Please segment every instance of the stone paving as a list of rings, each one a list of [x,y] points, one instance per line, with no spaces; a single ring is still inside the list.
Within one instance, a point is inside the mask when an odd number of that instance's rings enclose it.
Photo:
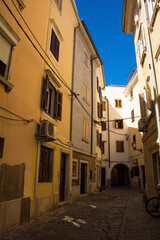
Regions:
[[[143,199],[143,194],[131,188],[119,188],[115,187],[106,190],[101,193],[97,193],[92,195],[82,197],[77,201],[66,205],[28,224],[21,226],[0,238],[0,240],[52,240],[129,240],[160,240],[160,218],[154,218],[147,214],[145,210]]]

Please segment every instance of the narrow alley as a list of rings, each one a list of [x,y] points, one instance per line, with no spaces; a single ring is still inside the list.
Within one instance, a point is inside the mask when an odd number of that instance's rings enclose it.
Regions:
[[[20,239],[27,240],[45,240],[43,239],[52,240],[50,239],[59,240],[80,240],[84,239],[91,240],[89,239],[98,240],[132,240],[130,239],[139,240],[137,239],[146,240],[159,240],[160,232],[160,218],[153,218],[146,213],[145,209],[145,205],[143,201],[143,193],[135,189],[127,187],[114,187],[106,189],[105,191],[82,197],[78,200],[64,206],[36,220],[21,226],[2,237],[0,240],[16,240]]]

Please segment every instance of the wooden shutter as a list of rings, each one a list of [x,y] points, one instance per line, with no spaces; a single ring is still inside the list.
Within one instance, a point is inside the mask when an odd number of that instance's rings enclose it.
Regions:
[[[131,115],[132,123],[135,121],[134,116],[134,109],[131,111]]]
[[[106,122],[102,122],[102,131],[105,131],[106,129]]]
[[[106,102],[102,101],[102,111],[106,111]]]
[[[41,157],[40,161],[39,174],[39,182],[49,182],[50,180],[50,151],[49,149],[45,147],[41,147]]]
[[[102,135],[103,134],[99,133],[99,145],[100,149],[102,146]]]
[[[52,28],[51,41],[50,46],[50,50],[58,62],[59,58],[59,47],[60,43],[53,29]]]
[[[101,150],[103,155],[105,153],[104,150],[105,143],[106,142],[102,141],[102,145]]]
[[[146,81],[146,86],[145,90],[146,94],[147,106],[147,110],[148,108],[151,112],[153,108],[153,104],[151,95],[151,91],[148,81]]]
[[[55,111],[55,117],[59,120],[63,119],[62,118],[62,93],[61,92],[57,90],[56,95],[56,99],[55,106],[56,104]]]
[[[142,93],[140,94],[139,95],[140,108],[141,114],[141,118],[143,118],[147,117],[146,107],[146,103],[144,99],[144,93]]]
[[[44,90],[43,103],[43,107],[44,111],[48,113],[49,101],[49,80],[48,75],[46,75],[46,79],[44,79]]]
[[[97,129],[96,133],[97,141],[97,146],[99,146],[99,131]]]
[[[122,141],[116,141],[116,152],[124,152],[124,142]]]

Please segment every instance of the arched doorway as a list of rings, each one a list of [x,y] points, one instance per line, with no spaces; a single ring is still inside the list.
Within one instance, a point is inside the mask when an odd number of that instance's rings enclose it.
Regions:
[[[127,166],[123,164],[118,164],[114,166],[111,173],[111,185],[125,185],[129,184],[129,170]]]

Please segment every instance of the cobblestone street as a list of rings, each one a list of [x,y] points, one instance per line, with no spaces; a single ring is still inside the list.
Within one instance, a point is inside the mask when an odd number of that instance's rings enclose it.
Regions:
[[[114,187],[106,190],[101,193],[97,193],[93,195],[85,196],[74,202],[52,212],[47,215],[42,217],[37,220],[19,227],[15,230],[0,238],[0,240],[14,240],[18,239],[25,240],[42,240],[46,239],[61,240],[80,240],[84,239],[91,240],[89,239],[98,240],[136,240],[160,240],[160,219],[153,218],[146,213],[143,200],[143,194],[135,190],[126,187],[120,188]]]

